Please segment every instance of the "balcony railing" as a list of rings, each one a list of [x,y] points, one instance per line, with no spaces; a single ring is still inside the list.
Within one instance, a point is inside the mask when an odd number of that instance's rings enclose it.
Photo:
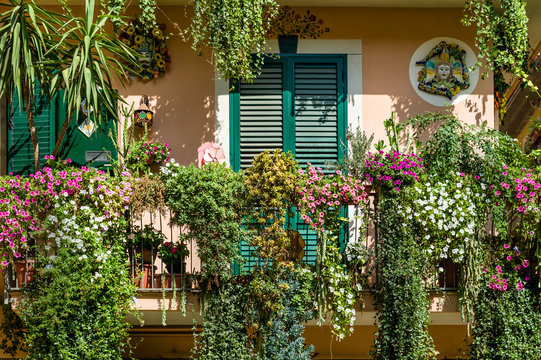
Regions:
[[[187,243],[189,254],[184,264],[166,264],[158,256],[158,246],[154,247],[144,253],[141,246],[136,246],[127,250],[130,258],[130,273],[139,291],[170,291],[175,290],[198,291],[197,276],[201,269],[201,262],[196,253],[198,249],[193,241]],[[374,263],[375,241],[373,222],[369,221],[365,232],[359,230],[361,223],[359,219],[361,209],[354,206],[349,206],[344,208],[343,214],[349,217],[349,222],[340,233],[340,243],[343,250],[348,241],[360,241],[370,253],[369,265],[362,270],[365,274],[368,268]],[[309,264],[315,264],[317,253],[317,236],[314,230],[304,223],[297,214],[294,220],[293,238],[291,255]],[[36,253],[28,252],[22,260],[8,267],[5,278],[6,291],[17,291],[24,287],[34,278],[37,258]],[[176,241],[181,233],[180,227],[169,225],[170,213],[158,213],[154,215],[148,214],[134,223],[142,228],[148,224],[163,233],[166,242]],[[453,291],[457,289],[458,279],[458,265],[448,261],[436,264],[437,268],[442,267],[443,271],[439,273],[430,280],[433,290],[446,291]],[[233,274],[247,273],[252,267],[258,264],[258,260],[253,251],[246,242],[240,242],[240,251],[244,260],[242,265],[233,264],[232,269]],[[376,269],[369,278],[368,283],[371,287],[375,286],[378,276]],[[370,196],[371,203],[370,207],[373,211],[373,196]],[[359,234],[366,234],[362,238]]]

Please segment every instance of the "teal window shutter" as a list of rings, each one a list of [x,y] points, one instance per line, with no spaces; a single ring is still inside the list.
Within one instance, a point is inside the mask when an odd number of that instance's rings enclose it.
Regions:
[[[280,54],[280,59],[268,59],[264,65],[260,76],[251,83],[236,83],[230,96],[231,162],[233,169],[238,170],[249,167],[255,155],[265,150],[281,149],[285,151],[291,151],[303,168],[307,162],[325,169],[325,161],[335,161],[343,157],[341,141],[345,142],[347,123],[346,108],[346,57],[342,55],[294,55]],[[303,261],[314,264],[316,259],[317,236],[314,230],[308,227],[297,213],[294,220],[295,227],[305,242]],[[244,268],[250,269],[258,260],[250,256],[251,252],[246,242],[241,241],[241,254],[246,261]]]
[[[34,165],[33,148],[28,123],[27,115],[24,107],[20,109],[18,97],[16,94],[8,108],[8,148],[7,152],[8,164],[8,173],[12,172],[15,174],[27,174],[35,172]],[[54,148],[56,103],[54,100],[50,102],[45,99],[38,90],[36,96],[36,110],[34,116],[35,125],[38,138],[41,167],[45,162],[44,156],[50,154]]]
[[[268,59],[264,65],[260,76],[251,83],[236,83],[230,96],[231,108],[231,164],[235,170],[246,169],[256,155],[266,150],[280,149],[292,152],[303,168],[308,161],[315,166],[324,168],[325,161],[335,161],[342,157],[340,142],[344,140],[347,126],[345,93],[346,87],[344,76],[345,70],[345,56],[335,55],[331,56],[289,55],[281,54],[279,59]]]

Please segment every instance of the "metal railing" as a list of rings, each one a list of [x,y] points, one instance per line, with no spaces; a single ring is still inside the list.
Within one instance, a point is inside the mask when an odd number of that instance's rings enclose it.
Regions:
[[[185,264],[166,264],[158,256],[158,248],[161,244],[152,248],[144,254],[143,247],[137,245],[127,250],[130,260],[129,270],[139,291],[170,291],[174,289],[192,291],[197,289],[197,275],[201,269],[201,262],[196,253],[197,247],[194,241],[187,242],[189,254],[185,260]],[[349,222],[340,233],[340,243],[342,248],[346,246],[348,241],[360,241],[371,254],[367,266],[359,271],[366,273],[371,266],[376,269],[369,278],[370,287],[374,286],[378,279],[377,269],[374,265],[376,252],[373,218],[366,222],[362,222],[358,219],[363,215],[360,207],[349,206],[343,214],[349,216]],[[294,254],[304,262],[310,264],[315,264],[317,253],[317,234],[296,213],[294,221],[295,226],[293,238],[298,240]],[[35,273],[37,254],[26,254],[22,260],[8,267],[5,275],[6,291],[18,291],[33,280]],[[147,214],[133,224],[142,227],[149,224],[164,235],[164,242],[176,242],[183,230],[179,227],[170,225],[169,221],[171,217],[171,212],[161,213]],[[448,261],[440,264],[436,264],[437,268],[442,267],[444,271],[435,275],[434,279],[430,280],[434,290],[445,291],[457,290],[459,266]],[[256,265],[260,260],[253,256],[253,251],[244,240],[240,242],[240,251],[245,260],[241,266],[247,271]],[[374,194],[371,194],[369,206],[372,218],[374,213]],[[238,264],[231,267],[234,274],[240,274],[240,268]],[[367,227],[364,231],[360,231],[360,225]]]

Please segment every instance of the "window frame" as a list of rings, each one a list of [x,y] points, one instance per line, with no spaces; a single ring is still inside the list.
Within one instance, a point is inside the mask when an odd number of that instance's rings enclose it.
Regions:
[[[282,97],[283,101],[282,118],[282,147],[285,152],[289,151],[295,156],[296,130],[293,99],[295,95],[295,64],[328,64],[335,63],[337,67],[337,148],[338,160],[344,157],[342,142],[346,144],[346,133],[348,126],[348,56],[344,54],[280,54],[278,59],[270,57],[264,60],[266,64],[282,64]],[[231,90],[229,94],[229,142],[230,146],[229,157],[232,168],[236,171],[240,170],[240,90],[233,81],[229,84]]]

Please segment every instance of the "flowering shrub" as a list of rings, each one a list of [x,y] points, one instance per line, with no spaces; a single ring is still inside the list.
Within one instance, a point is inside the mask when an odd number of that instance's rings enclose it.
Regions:
[[[536,234],[538,230],[538,224],[541,218],[540,205],[539,206],[540,197],[538,193],[541,186],[536,180],[534,175],[531,169],[521,168],[517,169],[503,165],[501,172],[503,179],[500,184],[494,184],[490,186],[492,198],[494,217],[494,223],[497,230],[501,235],[505,241],[507,237],[525,240],[532,240],[536,238]]]
[[[129,325],[125,321],[125,317],[132,312],[131,301],[135,293],[135,287],[126,268],[127,258],[123,242],[126,238],[123,212],[128,209],[131,192],[131,179],[123,177],[113,178],[104,172],[95,169],[70,167],[70,161],[55,162],[53,156],[47,156],[47,166],[29,177],[13,176],[1,178],[0,204],[2,216],[1,240],[2,268],[14,260],[27,245],[29,239],[33,239],[33,246],[37,248],[36,279],[24,289],[20,310],[21,315],[27,328],[24,340],[31,358],[46,356],[50,358],[82,358],[86,357],[116,359],[121,358],[127,346]]]
[[[366,162],[367,172],[366,177],[369,182],[376,185],[379,189],[400,191],[401,188],[410,184],[419,179],[419,175],[423,172],[423,162],[421,158],[414,154],[402,154],[398,152],[385,153],[381,150],[376,153],[369,153]]]
[[[367,194],[364,187],[359,179],[354,179],[350,176],[346,176],[337,170],[335,175],[325,176],[322,171],[309,164],[307,185],[298,189],[299,193],[302,197],[299,205],[302,209],[303,214],[301,216],[306,223],[319,231],[324,232],[327,227],[334,227],[334,231],[338,225],[338,216],[341,206],[350,204],[355,205],[367,203]],[[302,170],[299,170],[300,175],[304,174]]]
[[[477,212],[477,208],[474,199],[487,197],[484,193],[476,194],[469,178],[457,174],[449,178],[440,180],[434,176],[415,184],[408,194],[411,199],[411,206],[403,207],[399,205],[403,216],[414,219],[420,229],[419,240],[428,253],[438,259],[445,259],[449,258],[455,262],[461,262],[464,258],[464,243],[473,238],[479,222]]]
[[[329,295],[329,305],[332,312],[332,323],[331,332],[336,336],[338,340],[342,340],[353,332],[353,326],[355,323],[355,310],[354,306],[357,298],[358,293],[357,289],[353,284],[352,277],[346,266],[342,264],[339,247],[328,245],[324,268],[322,272],[322,276],[328,287]]]
[[[145,137],[132,145],[127,155],[126,162],[126,167],[134,173],[148,173],[150,165],[155,164],[162,165],[168,162],[170,158],[170,149],[167,143],[160,141],[153,141],[147,140],[145,135]]]
[[[160,231],[156,229],[150,224],[146,224],[142,229],[136,226],[134,228],[132,232],[128,235],[126,243],[128,246],[144,250],[150,250],[162,243],[165,238],[164,234]]]
[[[131,190],[131,183],[126,179],[112,179],[104,171],[83,167],[79,169],[68,166],[70,161],[66,160],[55,164],[53,157],[47,156],[50,165],[55,165],[54,169],[48,166],[26,178],[19,175],[0,178],[0,217],[2,221],[0,236],[0,254],[2,268],[15,258],[19,258],[26,247],[27,241],[47,226],[47,236],[52,239],[60,246],[60,239],[77,241],[78,236],[73,236],[72,228],[64,228],[72,221],[76,220],[78,225],[89,224],[83,230],[87,227],[96,231],[107,232],[128,206]],[[81,233],[79,228],[74,235]],[[67,218],[63,222],[58,219]],[[91,219],[97,219],[90,224]],[[46,219],[45,224],[41,219]]]
[[[488,287],[493,290],[498,291],[517,290],[519,291],[524,290],[525,284],[530,280],[529,276],[523,274],[530,264],[529,260],[523,257],[518,247],[511,248],[510,244],[504,244],[502,254],[502,259],[500,263],[497,263],[492,267],[483,268],[483,272],[487,275],[488,281]]]

